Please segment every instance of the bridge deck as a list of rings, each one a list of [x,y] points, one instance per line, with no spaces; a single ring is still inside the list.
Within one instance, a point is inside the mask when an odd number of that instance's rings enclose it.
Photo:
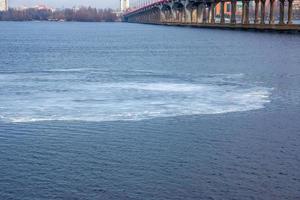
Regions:
[[[295,33],[300,33],[300,25],[271,25],[267,24],[263,25],[259,24],[247,24],[249,25],[241,24],[209,24],[189,23],[190,24],[184,23],[175,23],[171,22],[173,23],[141,23],[144,24],[160,25],[171,26],[190,27],[198,28],[202,28],[221,29],[240,30],[251,31],[257,31],[276,32]]]
[[[246,30],[266,31],[283,32],[300,33],[300,25],[271,25],[267,24],[263,25],[259,24],[247,24],[249,25],[241,24],[201,24],[193,23],[189,24],[175,23],[160,23],[160,25],[177,26],[197,27],[200,28],[207,28],[226,29]]]

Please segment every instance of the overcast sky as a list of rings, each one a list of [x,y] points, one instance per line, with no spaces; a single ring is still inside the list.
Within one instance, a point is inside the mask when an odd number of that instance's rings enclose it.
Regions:
[[[118,8],[119,6],[119,0],[7,0],[9,1],[9,5],[10,7],[27,6],[42,5],[46,5],[56,8],[70,7],[82,5],[86,6],[90,6],[100,8]]]

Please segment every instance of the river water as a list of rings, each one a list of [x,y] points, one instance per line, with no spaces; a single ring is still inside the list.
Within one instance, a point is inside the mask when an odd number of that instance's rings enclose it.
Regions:
[[[300,199],[300,35],[172,27],[119,23],[88,23],[0,22],[0,199],[183,199]]]

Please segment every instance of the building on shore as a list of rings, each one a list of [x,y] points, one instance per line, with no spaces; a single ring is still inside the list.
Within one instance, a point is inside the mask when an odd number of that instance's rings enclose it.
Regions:
[[[300,0],[293,0],[293,14],[298,20],[300,17]],[[231,13],[231,3],[229,2],[225,2],[224,5],[224,11],[225,17],[230,17]],[[241,17],[242,15],[242,10],[243,4],[242,6],[242,1],[238,1],[237,3],[236,12],[237,17]],[[255,8],[255,1],[250,1],[249,7],[250,11],[250,16],[254,16]],[[266,0],[265,9],[266,16],[269,15],[270,9],[270,0]],[[279,0],[275,0],[274,8],[274,12],[277,13],[279,13],[280,5]],[[221,6],[220,4],[222,3],[218,3],[216,6],[216,16],[218,16],[218,18],[221,14]],[[285,0],[285,12],[287,13],[288,2],[289,1]]]
[[[0,11],[7,11],[8,9],[8,0],[0,0]]]
[[[123,12],[124,12],[129,9],[129,0],[120,0],[120,11]]]
[[[229,2],[225,2],[224,5],[224,12],[225,16],[229,16],[228,17],[231,15],[231,3]],[[236,13],[237,15],[241,15],[242,13],[242,3],[243,2],[239,1],[237,3],[236,9]],[[216,5],[216,15],[219,16],[221,15],[221,7],[220,3]],[[249,7],[250,5],[250,9],[254,10],[254,7],[255,5],[253,1],[251,1]]]
[[[226,15],[230,15],[231,14],[230,10],[231,8],[230,9],[230,5],[231,7],[230,2],[225,2],[224,5],[224,14]],[[216,6],[216,15],[219,16],[221,15],[221,6],[219,2]]]

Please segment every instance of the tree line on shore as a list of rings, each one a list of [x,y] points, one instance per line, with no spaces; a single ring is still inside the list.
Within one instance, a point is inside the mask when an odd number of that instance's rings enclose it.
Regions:
[[[37,21],[35,20],[42,21],[69,21],[92,22],[110,22],[119,21],[118,16],[114,13],[112,9],[99,9],[88,7],[83,7],[76,9],[64,9],[60,10],[42,9],[31,8],[25,9],[19,10],[21,9],[10,9],[4,12],[0,12],[0,21]]]

